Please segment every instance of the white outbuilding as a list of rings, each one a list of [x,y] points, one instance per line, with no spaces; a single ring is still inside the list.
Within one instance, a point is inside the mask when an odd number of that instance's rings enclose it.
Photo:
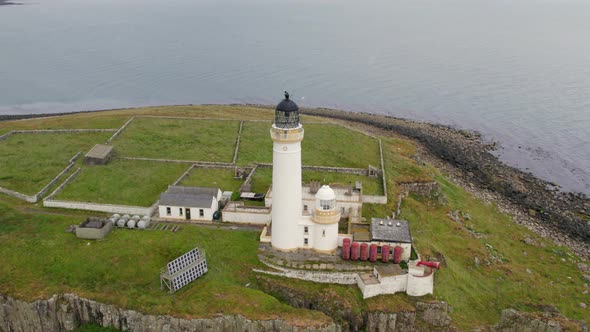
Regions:
[[[160,199],[158,204],[159,208],[159,214],[160,218],[175,221],[209,221],[213,220],[215,211],[218,211],[219,201],[222,196],[222,191],[218,188],[190,187],[186,186],[169,186],[167,190],[160,195]]]

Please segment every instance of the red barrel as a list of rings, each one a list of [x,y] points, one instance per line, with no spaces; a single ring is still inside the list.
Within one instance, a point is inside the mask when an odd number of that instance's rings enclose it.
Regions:
[[[342,251],[342,259],[346,260],[350,259],[351,250],[350,239],[346,238],[343,240]]]
[[[369,255],[368,251],[368,247],[369,247],[367,243],[362,243],[360,246],[360,258],[362,261],[366,261],[367,260]]]
[[[433,268],[440,269],[440,262],[420,261],[417,264],[417,266],[423,265],[429,267]]]
[[[396,246],[394,249],[393,261],[395,264],[399,264],[401,261],[402,254],[403,252],[403,248],[400,246]]]
[[[374,262],[376,261],[377,257],[377,245],[375,244],[371,244],[369,247],[369,261]]]
[[[359,258],[359,243],[355,242],[352,243],[351,252],[351,260],[358,260]]]
[[[383,245],[382,248],[382,262],[387,263],[389,261],[390,251],[390,247],[387,245]]]

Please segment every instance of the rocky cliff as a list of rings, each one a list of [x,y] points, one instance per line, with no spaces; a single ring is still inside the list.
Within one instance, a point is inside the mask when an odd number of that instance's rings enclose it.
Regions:
[[[115,306],[100,303],[70,294],[63,295],[55,295],[47,300],[40,300],[30,303],[5,296],[0,296],[0,330],[7,332],[39,332],[72,331],[83,323],[95,323],[106,327],[110,326],[122,330],[142,332],[157,331],[177,332],[192,331],[210,331],[214,332],[237,331],[259,332],[274,331],[297,332],[340,332],[340,327],[334,323],[325,326],[305,327],[292,325],[282,320],[250,320],[240,316],[224,316],[213,318],[191,319],[185,319],[166,316],[146,315],[135,311],[122,309]]]

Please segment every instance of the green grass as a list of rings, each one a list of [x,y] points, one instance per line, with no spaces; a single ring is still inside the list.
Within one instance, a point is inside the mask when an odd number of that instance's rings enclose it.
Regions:
[[[562,263],[561,258],[572,258],[565,247],[555,247],[532,233],[525,228],[515,224],[497,210],[495,206],[477,200],[441,176],[435,176],[448,200],[447,206],[432,203],[421,197],[410,196],[403,204],[401,217],[409,220],[416,246],[423,256],[442,253],[449,265],[435,274],[435,296],[450,303],[454,306],[453,318],[461,328],[493,324],[499,320],[501,309],[510,308],[527,311],[532,310],[531,305],[544,304],[553,304],[567,317],[580,319],[587,315],[577,304],[585,301],[580,272],[572,262]],[[473,219],[465,221],[465,227],[447,217],[447,212],[456,209],[471,214]],[[485,262],[493,252],[485,245],[491,245],[494,251],[503,257],[503,261],[493,262],[489,267]],[[527,245],[522,241],[528,235],[547,247]],[[477,267],[474,262],[475,255],[481,260],[482,264]],[[480,238],[472,234],[468,230],[484,235]],[[530,274],[526,272],[527,267],[531,270]]]
[[[253,279],[252,267],[262,267],[257,258],[258,232],[215,229],[186,225],[177,233],[162,231],[132,231],[116,228],[104,241],[91,241],[79,239],[63,230],[69,225],[79,223],[81,219],[58,216],[30,215],[19,213],[0,202],[0,292],[26,300],[45,298],[57,293],[72,292],[87,298],[151,314],[174,314],[181,317],[211,317],[218,313],[243,315],[252,319],[268,319],[277,317],[310,323],[326,321],[326,317],[320,313],[292,308],[259,290],[246,286]],[[159,272],[169,261],[196,247],[206,251],[209,273],[172,295],[160,289]]]
[[[380,168],[380,161],[378,143],[375,139],[363,134],[337,125],[312,123],[314,124],[304,124],[305,137],[302,143],[302,164],[307,165],[331,166],[342,167],[367,168],[369,164]],[[272,142],[270,138],[270,131],[271,123],[251,122],[245,122],[243,127],[238,158],[238,164],[244,165],[256,162],[272,163]]]
[[[264,168],[258,167],[256,170],[252,178],[251,187],[252,192],[261,193],[266,193],[272,183],[272,168]]]
[[[63,190],[53,199],[87,202],[116,204],[140,206],[149,206],[155,203],[160,194],[182,174],[189,167],[185,164],[167,163],[144,161],[135,161],[114,159],[109,164],[102,166],[84,166],[76,178],[65,186]]]
[[[82,151],[84,155],[95,143],[104,143],[113,133],[44,133],[40,134],[16,134],[0,142],[0,186],[26,194],[34,194],[44,187],[47,183],[67,166],[69,161],[76,153]]]
[[[240,179],[234,179],[234,169],[208,168],[199,168],[197,167],[192,169],[188,176],[179,184],[185,186],[210,187],[217,187],[224,191],[230,191],[237,192],[244,181]]]
[[[231,162],[233,157],[239,126],[239,121],[198,120],[174,119],[136,118],[113,143],[118,154],[129,157],[137,157],[202,161]]]

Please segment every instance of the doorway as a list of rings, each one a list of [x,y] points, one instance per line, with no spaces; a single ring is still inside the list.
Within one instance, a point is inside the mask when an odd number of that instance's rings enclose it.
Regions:
[[[190,208],[185,208],[185,218],[186,220],[190,220],[191,218]]]

